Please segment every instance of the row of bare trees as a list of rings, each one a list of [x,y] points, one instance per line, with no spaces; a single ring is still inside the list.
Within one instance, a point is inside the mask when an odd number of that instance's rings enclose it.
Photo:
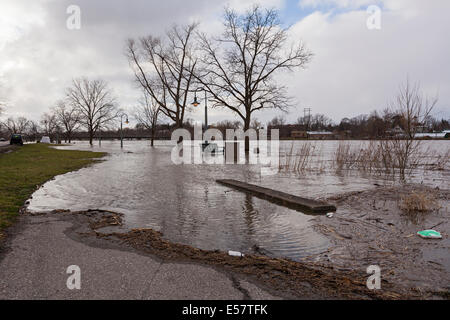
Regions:
[[[24,117],[19,117],[15,118],[11,117],[2,122],[1,125],[9,134],[16,133],[20,133],[26,135],[30,140],[34,140],[40,134],[48,136],[55,140],[59,141],[63,138],[70,143],[73,137],[74,132],[82,128],[86,130],[89,134],[89,140],[92,145],[93,139],[98,130],[102,129],[106,129],[113,125],[120,111],[117,107],[111,91],[108,87],[107,83],[102,80],[92,80],[85,78],[73,79],[71,87],[67,88],[65,98],[57,102],[55,107],[53,107],[47,112],[42,115],[39,124]]]
[[[0,122],[0,132],[7,136],[17,133],[23,135],[25,139],[32,141],[38,140],[40,136],[48,136],[55,141],[59,141],[62,139],[71,142],[74,132],[77,128],[78,122],[76,118],[68,119],[67,114],[66,107],[62,105],[58,105],[49,112],[44,113],[41,117],[41,120],[38,122],[30,120],[25,117],[10,117],[5,120]]]
[[[275,116],[267,125],[268,128],[275,128],[280,129],[280,135],[285,138],[290,137],[292,131],[328,131],[333,132],[347,138],[360,139],[381,139],[397,137],[400,138],[415,136],[419,133],[441,132],[450,129],[450,119],[439,119],[432,116],[431,112],[434,108],[437,102],[437,98],[427,99],[423,94],[418,83],[411,83],[408,79],[399,90],[398,97],[380,112],[376,110],[372,112],[368,115],[364,114],[351,118],[343,118],[338,124],[334,123],[332,119],[322,114],[318,114],[299,117],[296,122],[288,122],[283,116]],[[415,95],[414,102],[411,97]]]
[[[108,130],[112,128],[122,111],[117,106],[113,95],[106,82],[101,80],[93,80],[85,78],[73,79],[72,85],[66,89],[65,98],[57,102],[55,107],[50,108],[50,110],[42,115],[39,124],[24,117],[10,118],[3,122],[0,122],[0,132],[2,128],[9,134],[18,133],[24,134],[28,140],[35,140],[40,135],[48,136],[54,141],[61,141],[62,138],[67,142],[71,142],[75,132],[83,129],[87,131],[91,146],[94,138],[99,130]],[[139,126],[151,131],[152,141],[152,147],[154,143],[155,132],[161,110],[159,103],[145,90],[143,96],[139,101],[139,105],[135,110],[134,116],[137,121]]]
[[[187,26],[174,26],[162,38],[151,35],[138,39],[129,39],[127,45],[127,56],[137,82],[146,93],[152,105],[158,106],[159,112],[175,122],[177,128],[183,127],[186,115],[191,105],[190,94],[201,88],[206,90],[213,107],[224,107],[233,112],[243,121],[244,131],[250,128],[253,114],[264,109],[279,109],[286,110],[291,101],[286,92],[286,88],[275,81],[274,76],[279,73],[305,67],[313,55],[305,48],[302,42],[290,43],[288,37],[288,30],[281,25],[277,10],[265,9],[256,6],[242,15],[231,9],[225,9],[223,34],[219,36],[198,32],[198,24],[194,23]]]

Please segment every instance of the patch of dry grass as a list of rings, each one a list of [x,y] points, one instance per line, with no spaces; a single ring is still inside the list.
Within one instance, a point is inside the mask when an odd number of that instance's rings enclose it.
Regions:
[[[433,194],[422,192],[413,192],[410,194],[402,197],[399,203],[399,208],[403,211],[408,213],[423,212],[431,212],[440,209],[440,205],[439,202]]]
[[[316,156],[316,149],[315,145],[313,145],[307,142],[307,143],[302,144],[301,148],[295,152],[294,149],[294,144],[292,144],[290,150],[283,156],[285,157],[280,157],[280,161],[279,168],[280,171],[296,173],[297,174],[303,173],[307,170],[311,170],[312,161],[314,156]]]
[[[444,154],[438,156],[436,160],[436,162],[433,169],[443,171],[449,165],[450,161],[450,150],[446,150],[448,151]]]

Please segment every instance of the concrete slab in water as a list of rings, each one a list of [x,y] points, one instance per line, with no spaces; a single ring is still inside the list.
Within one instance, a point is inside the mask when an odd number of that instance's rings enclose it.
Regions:
[[[250,193],[262,198],[290,208],[298,210],[305,213],[316,214],[325,214],[330,212],[334,212],[338,209],[333,205],[318,201],[304,198],[289,194],[279,191],[254,185],[235,180],[216,180],[217,183],[243,191]]]

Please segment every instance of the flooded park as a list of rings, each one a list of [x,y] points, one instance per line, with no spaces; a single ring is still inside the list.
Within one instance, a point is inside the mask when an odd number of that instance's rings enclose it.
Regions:
[[[43,1],[1,0],[0,5],[0,52],[4,58],[0,64],[0,300],[156,300],[144,308],[174,318],[282,318],[281,311],[296,314],[308,306],[316,317],[325,309],[336,314],[335,300],[450,300],[450,97],[449,42],[442,39],[442,30],[447,30],[450,1],[356,1],[328,0],[166,1],[162,4],[155,1]],[[329,309],[309,302],[313,300],[332,301]],[[342,311],[348,316],[350,307],[344,302]],[[158,300],[181,301],[170,305]],[[429,314],[434,309],[417,308]]]
[[[34,193],[27,210],[34,212],[43,212],[55,210],[79,211],[97,209],[113,211],[124,215],[124,227],[128,229],[147,228],[162,232],[164,238],[172,242],[181,243],[205,250],[238,251],[246,253],[258,252],[270,256],[297,260],[325,253],[333,246],[332,240],[317,228],[317,222],[334,220],[322,215],[318,216],[300,212],[218,184],[216,179],[234,179],[312,199],[335,200],[344,195],[398,187],[401,183],[396,178],[354,170],[336,170],[333,164],[336,151],[341,141],[282,141],[280,148],[280,171],[272,175],[262,175],[259,165],[176,165],[171,162],[171,153],[174,143],[159,141],[153,149],[147,141],[126,141],[123,150],[117,141],[104,141],[101,146],[92,147],[84,142],[57,148],[102,151],[108,153],[104,161],[77,171],[58,176]],[[407,183],[439,189],[448,189],[449,167],[435,169],[431,167],[449,152],[449,141],[424,141],[420,147],[427,151],[423,165],[410,173]],[[291,151],[304,149],[305,144],[309,144],[315,151],[310,154],[306,172],[282,170]],[[337,216],[357,212],[362,203],[355,202],[351,211],[338,204]],[[357,148],[369,142],[359,141],[346,142]],[[448,214],[448,198],[439,211]],[[373,201],[386,203],[386,199],[380,198]]]

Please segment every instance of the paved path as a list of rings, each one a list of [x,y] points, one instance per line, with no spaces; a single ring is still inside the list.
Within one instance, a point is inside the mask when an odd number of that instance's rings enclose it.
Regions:
[[[42,216],[22,216],[17,224],[10,231],[11,235],[0,251],[0,299],[276,299],[272,295],[246,280],[233,275],[220,272],[212,268],[195,264],[167,263],[157,258],[98,243],[87,243],[77,238],[78,230],[73,226],[77,223],[54,214]],[[69,265],[78,265],[81,270],[81,290],[69,290],[66,285],[67,277],[66,270]]]

